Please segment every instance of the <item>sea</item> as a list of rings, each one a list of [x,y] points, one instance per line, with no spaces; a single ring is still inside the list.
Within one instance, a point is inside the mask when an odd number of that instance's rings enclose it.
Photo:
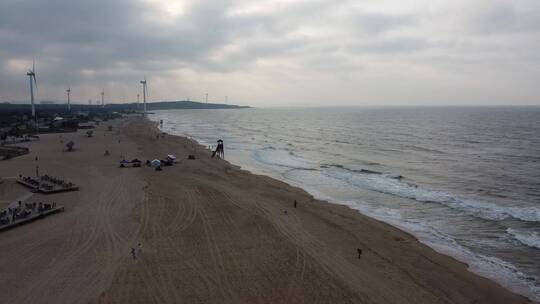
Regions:
[[[149,117],[154,121],[163,121],[162,130],[171,134],[191,137],[209,148],[215,147],[217,139],[224,139],[225,159],[254,173],[267,175],[304,189],[316,197],[334,204],[340,204],[409,232],[425,245],[468,264],[470,271],[491,279],[511,290],[540,302],[540,107],[330,107],[325,108],[296,108],[200,110],[175,110],[157,111]]]

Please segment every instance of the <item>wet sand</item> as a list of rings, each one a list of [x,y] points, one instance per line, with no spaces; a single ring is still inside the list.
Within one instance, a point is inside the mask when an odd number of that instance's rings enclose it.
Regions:
[[[406,233],[344,207],[317,201],[304,191],[267,177],[254,175],[222,160],[210,158],[210,152],[184,138],[167,135],[157,140],[158,131],[152,123],[139,117],[100,124],[93,138],[86,138],[83,131],[63,136],[75,141],[76,152],[63,152],[58,134],[44,135],[40,141],[24,144],[32,150],[30,154],[0,163],[1,176],[31,175],[38,163],[41,172],[71,180],[81,187],[80,191],[50,195],[33,194],[27,201],[54,201],[65,206],[66,212],[0,234],[0,294],[7,303],[470,303],[528,303],[527,299],[511,293],[495,283],[467,271],[467,265],[437,253]],[[168,154],[176,154],[180,163],[158,172],[148,167],[118,169],[120,157],[145,159],[162,158]],[[143,252],[134,260],[129,252],[140,241]],[[187,160],[188,154],[196,154],[196,160]],[[113,132],[105,131],[107,125],[114,125]],[[111,152],[110,156],[102,156],[105,148]],[[357,248],[362,248],[362,257],[358,259]],[[298,200],[298,208],[293,207],[294,200]]]

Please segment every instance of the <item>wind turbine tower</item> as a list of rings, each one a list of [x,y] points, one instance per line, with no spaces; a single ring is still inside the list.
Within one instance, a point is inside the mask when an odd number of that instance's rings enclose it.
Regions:
[[[67,102],[68,108],[68,112],[70,112],[70,96],[71,90],[69,87],[66,91],[67,95]]]
[[[205,100],[207,104],[208,102],[208,93],[205,94]]]
[[[138,92],[137,97],[137,109],[139,109],[140,98],[140,94]]]
[[[101,99],[102,107],[106,106],[105,105],[104,100],[104,88],[101,93]]]
[[[143,92],[143,111],[145,115],[147,110],[146,105],[146,98],[147,82],[146,77],[143,78],[145,79],[139,82],[142,84]]]
[[[33,86],[35,85],[37,91],[37,84],[35,72],[35,63],[33,63],[32,70],[27,71],[27,76],[29,76],[30,91],[31,103],[32,119],[33,117],[36,126],[36,130],[40,130],[38,128],[36,112],[35,107]]]

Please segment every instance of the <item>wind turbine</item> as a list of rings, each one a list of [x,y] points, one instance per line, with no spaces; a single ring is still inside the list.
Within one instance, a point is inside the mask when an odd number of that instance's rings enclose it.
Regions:
[[[71,88],[69,88],[66,90],[67,96],[68,112],[70,112],[70,98]]]
[[[228,96],[225,96],[225,103],[227,106],[228,102]]]
[[[37,92],[37,83],[35,71],[35,62],[33,62],[32,69],[27,72],[27,76],[29,76],[30,91],[31,103],[32,118],[34,119],[36,127],[36,130],[39,130],[37,122],[36,109],[35,111],[34,95],[33,86],[35,85]]]
[[[105,95],[104,90],[103,88],[101,94],[101,99],[102,107],[106,106],[105,105],[104,100],[104,93]]]
[[[143,90],[143,111],[145,115],[147,110],[146,105],[146,98],[147,82],[146,77],[143,78],[145,79],[139,82],[142,84]]]
[[[208,93],[205,94],[205,100],[207,104],[208,102]]]

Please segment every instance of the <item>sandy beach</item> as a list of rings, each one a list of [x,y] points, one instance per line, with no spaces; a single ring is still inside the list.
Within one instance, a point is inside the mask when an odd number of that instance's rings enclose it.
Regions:
[[[304,191],[268,177],[251,174],[225,161],[210,157],[209,151],[185,138],[161,134],[153,123],[139,117],[104,122],[94,131],[95,137],[87,138],[83,129],[76,133],[42,135],[39,141],[21,144],[30,149],[30,154],[0,162],[0,206],[21,198],[25,202],[55,202],[66,207],[64,212],[0,233],[0,302],[4,303],[529,303],[526,298],[512,293],[493,282],[467,271],[467,265],[439,253],[420,243],[411,235],[345,207],[318,201]],[[17,175],[34,175],[37,165],[41,173],[62,177],[80,186],[79,191],[48,195],[32,194],[14,182]],[[139,168],[117,168],[121,158],[144,160],[164,157],[168,154],[177,155],[178,163],[159,172],[145,166]],[[75,152],[63,152],[66,139],[75,141]],[[129,251],[139,243],[141,251],[135,260]],[[186,159],[189,154],[196,155],[195,161]],[[357,252],[358,247],[363,251],[359,259]],[[110,151],[110,156],[104,156],[105,149]]]

